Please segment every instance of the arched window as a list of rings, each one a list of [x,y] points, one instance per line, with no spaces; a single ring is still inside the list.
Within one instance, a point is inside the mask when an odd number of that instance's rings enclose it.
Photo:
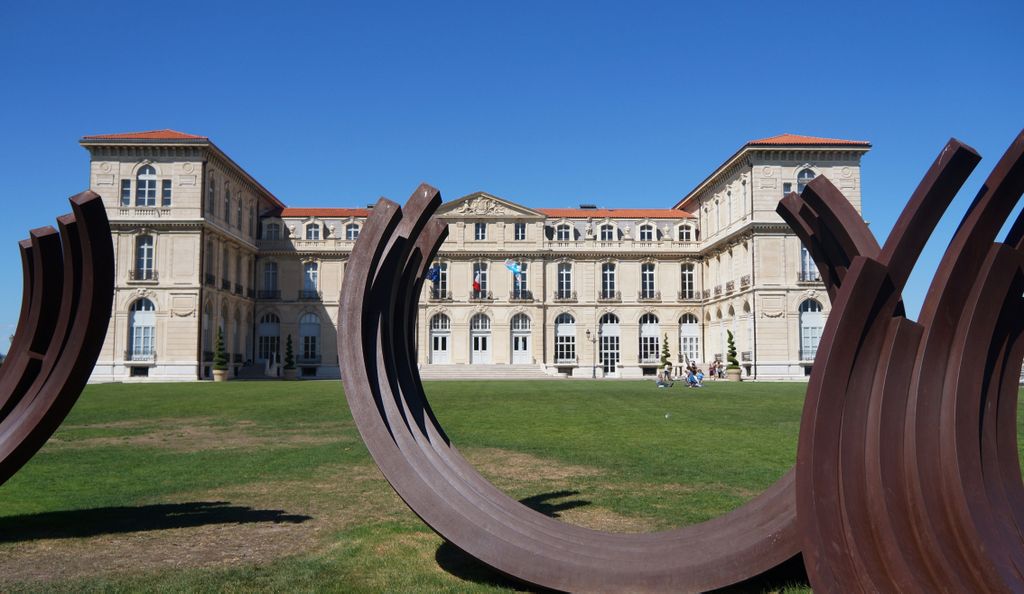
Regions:
[[[471,330],[476,331],[491,330],[491,320],[486,314],[475,314],[471,320]]]
[[[511,320],[511,328],[513,332],[520,331],[529,331],[531,328],[531,320],[526,314],[520,313],[513,316]]]
[[[270,240],[281,240],[281,225],[278,223],[268,223],[264,225],[263,232],[263,239]]]
[[[150,235],[141,235],[136,237],[135,264],[135,269],[131,274],[133,280],[156,280],[156,273],[154,267],[154,238]]]
[[[152,166],[146,165],[138,170],[136,181],[136,207],[156,207],[157,178],[155,170]]]
[[[129,309],[129,322],[128,351],[129,359],[133,361],[152,361],[155,357],[155,306],[149,299],[141,298],[132,303]]]
[[[451,326],[450,318],[444,314],[435,314],[430,320],[430,363],[435,364],[445,364],[450,362]]]
[[[557,265],[557,272],[556,299],[566,300],[572,298],[572,264],[567,262],[562,262]]]
[[[345,236],[347,240],[352,241],[357,240],[360,230],[360,226],[356,223],[348,223],[345,228]]]
[[[308,262],[304,264],[303,289],[303,298],[318,298],[318,284],[319,268],[317,262]]]
[[[599,359],[602,370],[605,375],[615,374],[617,371],[617,365],[620,359],[620,334],[619,319],[614,313],[606,313],[600,318],[599,325],[599,335],[600,339],[599,352]]]
[[[641,317],[639,323],[640,327],[639,344],[639,363],[657,363],[660,361],[659,350],[659,340],[660,334],[659,321],[656,315],[652,313],[647,313]]]
[[[800,361],[812,361],[815,357],[818,344],[820,340],[824,324],[822,304],[814,299],[807,299],[799,305],[800,325]]]
[[[638,233],[639,233],[638,237],[640,241],[654,241],[655,237],[655,229],[653,225],[648,224],[644,224],[639,227]]]
[[[821,280],[820,273],[814,260],[806,246],[801,243],[800,272],[799,280],[803,282],[816,282]]]
[[[816,175],[811,169],[807,168],[800,171],[797,176],[797,192],[802,193],[808,183],[816,177]]]
[[[640,299],[655,299],[657,295],[655,279],[655,263],[643,263],[641,266],[641,284]]]
[[[561,224],[556,227],[556,240],[561,241],[568,241],[572,239],[571,225],[566,224]]]
[[[305,226],[305,236],[306,240],[321,240],[321,225],[317,223],[311,223]]]
[[[617,298],[617,290],[616,263],[606,262],[601,265],[601,283],[600,298],[606,300],[612,300]]]
[[[267,312],[261,317],[257,329],[257,358],[263,361],[270,360],[276,362],[279,358],[280,334],[280,319],[276,314]]]
[[[681,274],[681,284],[680,299],[689,300],[694,299],[696,294],[695,289],[695,266],[691,263],[683,263],[680,268]]]
[[[698,361],[701,359],[700,352],[700,327],[698,318],[692,314],[685,314],[680,317],[679,322],[680,346],[681,362],[689,364],[692,361]]]
[[[616,233],[615,226],[610,224],[605,224],[600,227],[600,241],[614,241],[616,238]]]
[[[301,349],[300,356],[302,361],[309,362],[320,362],[320,356],[319,346],[320,338],[320,318],[314,313],[306,313],[299,319],[299,331],[301,343]]]
[[[694,241],[693,227],[689,225],[682,225],[678,227],[678,240],[682,242],[690,242]]]
[[[436,314],[431,318],[430,327],[432,331],[450,331],[451,325],[450,318],[444,314]]]
[[[568,313],[561,313],[555,319],[555,363],[576,363],[576,323],[574,317]]]

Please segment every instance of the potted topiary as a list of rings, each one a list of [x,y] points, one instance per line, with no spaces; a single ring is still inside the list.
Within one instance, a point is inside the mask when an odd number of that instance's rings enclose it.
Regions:
[[[286,345],[283,376],[287,380],[292,380],[297,379],[297,370],[295,366],[295,360],[291,335],[289,334],[286,341]]]
[[[726,376],[729,381],[741,381],[741,371],[739,363],[736,357],[737,352],[732,331],[727,330],[727,360],[728,364],[726,368]]]
[[[670,352],[668,335],[667,332],[664,336],[660,361],[662,371],[667,372],[671,375],[672,364],[670,360]]]
[[[213,366],[213,379],[216,383],[228,380],[228,367],[229,359],[225,348],[223,336],[223,330],[219,328],[216,342]]]

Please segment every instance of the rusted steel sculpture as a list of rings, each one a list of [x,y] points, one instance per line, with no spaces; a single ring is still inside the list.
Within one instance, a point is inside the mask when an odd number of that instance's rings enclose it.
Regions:
[[[7,357],[0,369],[0,484],[4,483],[38,451],[65,418],[86,384],[102,346],[110,317],[114,286],[113,249],[108,221],[100,196],[88,191],[70,198],[72,213],[57,218],[60,233],[51,226],[32,230],[29,239],[20,242],[23,271],[23,298],[18,326]]]
[[[701,524],[645,535],[608,534],[564,524],[529,509],[499,491],[472,468],[449,441],[426,400],[415,363],[415,315],[425,272],[447,234],[446,224],[430,218],[441,202],[438,191],[422,184],[403,208],[383,198],[377,203],[356,244],[341,294],[338,339],[346,395],[358,428],[378,466],[401,497],[431,527],[455,545],[498,570],[539,586],[569,591],[698,591],[727,586],[763,573],[802,552],[813,587],[822,592],[1024,591],[1024,495],[1016,445],[1017,382],[1024,356],[1024,215],[1018,218],[1004,243],[992,243],[1024,189],[1024,132],[996,166],[947,249],[917,323],[906,319],[900,294],[919,255],[943,213],[981,157],[954,139],[944,148],[913,195],[884,246],[880,247],[855,209],[824,176],[812,181],[802,194],[789,194],[777,209],[807,247],[818,266],[833,306],[821,340],[803,412],[796,468],[738,510]]]

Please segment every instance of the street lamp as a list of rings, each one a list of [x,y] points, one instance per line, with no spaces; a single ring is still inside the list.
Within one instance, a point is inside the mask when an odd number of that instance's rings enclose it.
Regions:
[[[591,344],[595,344],[599,341],[602,334],[602,331],[599,326],[596,336],[592,336],[592,333],[590,329],[586,329],[586,338]],[[592,372],[592,379],[596,379],[597,350],[596,346],[594,350]]]

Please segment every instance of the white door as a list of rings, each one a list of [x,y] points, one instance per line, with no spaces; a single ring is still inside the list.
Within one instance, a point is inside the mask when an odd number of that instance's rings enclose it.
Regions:
[[[528,364],[532,363],[532,357],[529,334],[513,334],[512,339],[512,364]]]
[[[446,333],[432,333],[431,338],[431,355],[430,362],[433,364],[445,364],[450,363],[450,335]]]
[[[490,337],[490,333],[475,333],[471,335],[471,364],[488,364],[491,362]]]

